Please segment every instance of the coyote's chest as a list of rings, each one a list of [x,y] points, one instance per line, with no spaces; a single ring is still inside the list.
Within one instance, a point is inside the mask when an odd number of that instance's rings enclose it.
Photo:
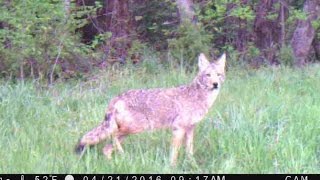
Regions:
[[[209,94],[208,95],[208,99],[207,97],[206,101],[208,108],[212,107],[212,106],[216,99],[219,93],[219,90],[212,92]]]
[[[218,91],[214,92],[211,92],[206,95],[205,98],[200,101],[199,102],[197,107],[195,107],[192,109],[190,111],[192,122],[194,124],[195,124],[201,121],[205,116],[208,112],[212,106],[217,97],[218,93]]]

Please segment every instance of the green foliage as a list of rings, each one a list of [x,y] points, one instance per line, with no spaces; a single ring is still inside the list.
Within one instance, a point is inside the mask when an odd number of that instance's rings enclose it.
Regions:
[[[39,0],[24,0],[22,1],[14,0],[7,4],[3,4],[0,8],[0,22],[3,22],[4,28],[0,29],[0,54],[3,67],[0,67],[1,74],[24,74],[24,76],[32,76],[41,78],[49,78],[50,74],[57,74],[61,70],[60,61],[69,61],[74,64],[74,58],[79,57],[86,58],[87,54],[92,53],[89,47],[81,43],[78,35],[74,33],[77,29],[83,27],[88,22],[81,17],[85,14],[97,11],[95,7],[83,7],[83,9],[77,10],[72,2],[71,11],[77,12],[69,15],[65,10],[63,1]],[[85,64],[87,67],[89,62],[82,61],[75,64]]]
[[[90,45],[90,47],[94,49],[102,45],[103,44],[104,44],[111,38],[112,34],[111,32],[104,32],[106,33],[101,33],[95,36],[95,37],[92,41]]]
[[[258,56],[260,53],[259,47],[258,49],[254,44],[250,42],[249,44],[248,42],[248,51],[246,55],[247,57],[247,59],[251,59]]]
[[[203,9],[197,9],[199,20],[204,21],[207,23],[216,23],[224,19],[225,18],[227,3],[229,1],[223,0],[220,0],[216,1],[208,1],[204,7]]]
[[[197,25],[186,22],[186,23],[182,24],[177,31],[178,35],[177,38],[174,38],[169,40],[169,45],[170,51],[172,55],[180,64],[182,63],[188,66],[189,65],[194,65],[197,61],[197,56],[202,52],[207,53],[209,52],[210,44],[212,39],[212,35],[206,32],[204,28],[200,25],[202,24],[197,24]]]
[[[70,11],[66,11],[65,2],[56,0],[8,0],[0,2],[0,76],[22,77],[30,77],[42,79],[66,77],[82,76],[82,72],[91,72],[92,68],[104,63],[111,53],[116,52],[116,48],[112,47],[111,33],[102,30],[98,32],[92,31],[96,36],[90,36],[90,45],[82,42],[88,42],[85,38],[80,36],[79,32],[89,31],[93,21],[100,25],[102,29],[108,29],[102,25],[109,21],[107,16],[101,12],[108,8],[108,3],[102,0],[90,1],[82,1],[89,5],[76,5],[77,1],[71,0]],[[127,11],[133,17],[129,37],[123,38],[127,42],[132,42],[130,47],[125,47],[126,61],[141,59],[146,49],[152,49],[161,54],[161,61],[170,56],[172,63],[191,67],[195,62],[197,55],[201,52],[219,54],[224,51],[237,58],[233,61],[234,65],[253,59],[267,50],[257,48],[256,44],[259,33],[254,27],[255,11],[259,1],[223,0],[199,0],[193,1],[196,15],[192,24],[181,22],[176,2],[169,0],[145,0],[141,1],[130,1]],[[295,29],[297,20],[305,20],[307,15],[303,10],[304,0],[298,0],[288,3],[289,10],[284,15],[289,18],[285,20],[285,44],[288,44]],[[266,20],[277,26],[281,26],[279,20],[280,2],[273,2],[271,9],[266,15]],[[290,55],[287,46],[274,54],[279,55],[285,64],[290,64]],[[315,29],[319,29],[320,25],[319,21],[313,21],[312,24]],[[274,36],[273,41],[280,38]],[[272,47],[280,47],[275,43]],[[114,57],[120,59],[124,57]]]
[[[319,28],[320,30],[320,21],[319,20],[320,18],[318,18],[318,19],[311,22],[312,23],[312,27],[317,31]]]
[[[142,4],[138,4],[133,7],[133,12],[135,19],[137,23],[137,27],[136,30],[139,36],[145,41],[154,46],[154,48],[158,50],[162,50],[167,48],[167,44],[166,40],[174,36],[175,31],[178,26],[179,22],[179,18],[177,12],[177,7],[174,1],[166,0],[159,1],[155,0],[148,0]]]
[[[306,13],[307,12],[305,12],[301,9],[294,9],[292,8],[290,12],[290,17],[288,19],[289,23],[290,22],[297,20],[307,20],[307,16],[308,17]]]
[[[227,60],[227,68],[229,68],[240,67],[238,66],[242,63],[240,62],[244,62],[242,58],[241,59],[241,54],[237,51],[236,51],[232,45],[228,45],[224,47],[224,52],[227,52],[228,55]]]
[[[248,6],[238,6],[235,8],[233,8],[230,14],[230,16],[238,17],[239,18],[243,20],[247,20],[252,21],[253,19],[254,21],[255,15],[252,9]]]
[[[279,53],[279,57],[281,64],[287,65],[288,66],[292,66],[294,63],[294,58],[291,46],[285,46],[281,48]]]
[[[133,40],[131,43],[131,46],[129,50],[128,51],[128,57],[132,59],[133,58],[141,58],[142,54],[143,55],[146,48],[147,47],[146,44],[143,43],[137,40]],[[127,61],[129,60],[128,58]]]
[[[212,0],[208,1],[196,10],[200,21],[204,24],[205,30],[209,33],[213,35],[212,43],[214,44],[214,50],[226,49],[231,48],[228,46],[233,46],[233,51],[238,37],[238,31],[246,29],[248,32],[252,30],[253,21],[255,17],[255,13],[251,7],[254,6],[254,2],[251,2],[245,5],[238,0]]]
[[[218,35],[223,34],[223,23],[226,17],[226,13],[227,9],[226,10],[227,4],[227,0],[219,0],[217,1],[208,1],[204,7],[201,7],[197,9],[197,14],[199,18],[199,19],[204,25],[208,31]]]

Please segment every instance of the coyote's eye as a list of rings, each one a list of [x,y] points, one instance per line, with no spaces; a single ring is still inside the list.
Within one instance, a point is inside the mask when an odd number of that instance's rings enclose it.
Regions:
[[[207,77],[211,77],[211,74],[207,73],[209,74],[206,74]]]
[[[220,77],[223,75],[221,73],[217,73],[217,76]]]

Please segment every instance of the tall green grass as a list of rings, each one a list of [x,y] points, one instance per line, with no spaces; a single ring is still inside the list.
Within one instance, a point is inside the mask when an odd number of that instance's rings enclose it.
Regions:
[[[151,65],[138,68],[134,67],[99,73],[86,82],[80,81],[76,82],[60,83],[48,88],[42,87],[35,82],[13,83],[1,81],[0,89],[0,173],[319,173],[320,163],[320,65],[296,70],[284,67],[276,68],[265,68],[257,70],[251,70],[236,68],[229,68],[226,81],[216,102],[204,120],[198,124],[195,135],[195,154],[193,159],[188,159],[183,149],[181,149],[177,167],[173,168],[169,166],[170,138],[170,130],[163,130],[130,136],[124,142],[125,154],[114,153],[112,160],[107,160],[101,152],[103,143],[89,150],[81,157],[74,154],[74,147],[80,137],[87,131],[99,124],[104,116],[104,110],[111,98],[126,90],[135,88],[170,87],[190,82],[196,73],[186,73],[182,68],[178,70]]]

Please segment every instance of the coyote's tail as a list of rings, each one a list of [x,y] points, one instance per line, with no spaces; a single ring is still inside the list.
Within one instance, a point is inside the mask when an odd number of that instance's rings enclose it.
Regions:
[[[116,131],[117,127],[115,120],[112,117],[111,113],[107,113],[105,117],[105,120],[97,127],[88,132],[81,138],[79,142],[76,146],[75,151],[76,153],[81,154],[84,150],[87,145],[91,145],[90,146],[97,144],[103,140],[109,137]]]

